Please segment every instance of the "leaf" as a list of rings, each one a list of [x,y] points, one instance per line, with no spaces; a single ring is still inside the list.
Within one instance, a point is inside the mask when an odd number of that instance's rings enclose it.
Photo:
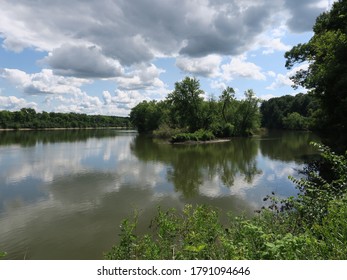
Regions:
[[[191,245],[187,245],[185,248],[185,250],[198,253],[199,252],[203,250],[206,246],[205,244],[200,244],[202,245],[195,246]]]

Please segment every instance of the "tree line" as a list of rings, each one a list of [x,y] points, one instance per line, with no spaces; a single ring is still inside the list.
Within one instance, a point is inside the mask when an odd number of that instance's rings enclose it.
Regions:
[[[12,112],[6,110],[0,111],[0,128],[5,129],[15,129],[26,128],[33,129],[56,128],[86,128],[93,127],[91,128],[106,127],[131,127],[129,118],[125,117],[108,116],[100,115],[91,115],[75,113],[71,113],[41,112],[37,112],[31,108],[22,108],[21,110]]]
[[[218,100],[213,98],[206,100],[202,98],[203,92],[200,88],[198,79],[187,77],[180,82],[176,82],[174,91],[168,95],[164,101],[143,101],[132,109],[130,115],[130,120],[140,133],[153,132],[156,136],[171,137],[179,141],[189,140],[189,138],[197,138],[201,140],[207,140],[215,137],[250,136],[261,127],[273,129],[306,130],[318,130],[324,128],[324,124],[328,122],[322,109],[320,100],[314,95],[300,93],[294,96],[289,95],[263,100],[257,99],[252,89],[245,92],[245,99],[239,101],[235,97],[235,90],[228,86],[221,94]]]
[[[307,130],[319,130],[323,129],[327,121],[326,117],[323,112],[318,98],[312,94],[306,94],[300,93],[294,96],[287,95],[270,99],[262,102],[260,109],[262,120],[261,122],[262,126],[271,129]]]

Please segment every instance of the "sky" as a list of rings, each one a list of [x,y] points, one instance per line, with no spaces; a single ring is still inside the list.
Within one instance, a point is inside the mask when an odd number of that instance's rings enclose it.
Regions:
[[[163,100],[174,88],[175,83],[187,76],[198,78],[207,98],[213,97],[217,99],[223,90],[228,86],[235,88],[237,98],[241,99],[247,89],[251,89],[263,100],[288,94],[293,95],[306,90],[301,88],[294,91],[290,77],[296,70],[309,66],[305,63],[290,70],[285,69],[284,53],[296,44],[306,42],[313,36],[312,27],[317,16],[330,8],[333,0],[143,0],[0,0],[0,110],[15,111],[27,106],[39,112],[74,112],[78,113],[127,116],[132,108],[143,100]]]

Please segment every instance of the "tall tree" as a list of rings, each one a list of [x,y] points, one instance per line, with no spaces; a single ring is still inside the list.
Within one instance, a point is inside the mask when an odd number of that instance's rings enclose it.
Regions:
[[[238,122],[236,126],[238,130],[238,134],[241,135],[247,135],[252,134],[254,129],[258,128],[260,123],[260,117],[259,106],[258,106],[260,101],[255,95],[255,94],[251,88],[244,93],[245,95],[245,100],[242,100],[238,108]]]
[[[285,54],[286,60],[286,66],[289,70],[295,65],[304,62],[309,62],[308,68],[297,72],[292,78],[296,86],[303,86],[310,90],[320,98],[324,110],[328,118],[329,127],[343,131],[347,131],[347,116],[346,112],[347,108],[347,0],[340,0],[334,3],[331,10],[320,15],[317,19],[313,28],[314,34],[309,42],[295,46]]]
[[[140,133],[146,132],[150,132],[158,128],[160,124],[161,116],[162,116],[161,111],[155,100],[149,102],[145,101],[144,101],[140,103],[131,110],[130,116],[130,120],[133,125],[137,128]]]
[[[168,95],[167,99],[169,103],[174,109],[175,117],[179,127],[183,128],[187,127],[190,131],[194,131],[200,128],[201,118],[200,112],[203,99],[200,95],[204,93],[200,88],[200,82],[195,78],[186,77],[185,79],[180,82],[176,82],[174,91]]]
[[[223,105],[222,106],[222,115],[225,122],[226,123],[227,123],[226,112],[227,107],[232,103],[230,102],[234,99],[235,95],[235,92],[233,88],[231,87],[226,87],[228,88],[224,89],[220,97],[220,101],[221,101]]]

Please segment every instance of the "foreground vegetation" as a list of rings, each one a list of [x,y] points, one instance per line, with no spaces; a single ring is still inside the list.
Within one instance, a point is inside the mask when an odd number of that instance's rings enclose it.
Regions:
[[[128,118],[111,116],[95,115],[90,115],[74,113],[58,113],[52,112],[48,113],[44,111],[40,113],[31,108],[23,108],[19,111],[12,112],[4,110],[0,112],[0,128],[7,129],[17,129],[24,128],[33,129],[56,128],[85,128],[90,127],[94,128],[101,127],[130,127],[130,123]]]
[[[122,223],[119,243],[109,252],[105,254],[105,259],[347,259],[347,155],[339,156],[332,152],[325,146],[315,144],[322,151],[322,160],[306,169],[307,178],[299,180],[291,179],[296,183],[300,193],[297,198],[292,197],[280,201],[274,196],[269,196],[264,199],[270,203],[265,209],[260,210],[258,215],[252,218],[229,215],[227,223],[221,221],[222,213],[217,209],[206,206],[193,207],[187,204],[182,214],[173,209],[166,211],[159,209],[157,215],[150,224],[151,232],[143,235],[137,235],[136,230],[138,214],[132,219],[126,219]]]

